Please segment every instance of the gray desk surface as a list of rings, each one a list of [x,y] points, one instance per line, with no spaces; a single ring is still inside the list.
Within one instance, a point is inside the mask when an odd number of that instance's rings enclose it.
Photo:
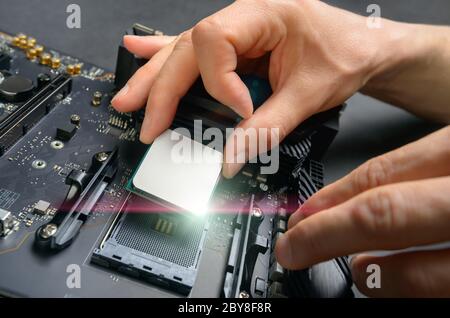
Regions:
[[[197,21],[231,2],[227,0],[89,0],[0,0],[0,29],[13,33],[23,32],[32,35],[44,44],[109,69],[114,69],[117,47],[124,30],[137,21],[170,34],[175,34],[191,26]],[[325,159],[327,183],[335,180],[373,156],[380,154],[423,136],[439,127],[426,122],[393,107],[358,94],[349,100],[349,106],[342,119],[341,130]],[[446,0],[376,0],[381,7],[383,16],[403,21],[439,24],[450,24],[450,2]],[[69,3],[78,3],[81,7],[81,29],[68,29],[65,23],[67,15],[66,8]],[[367,5],[375,1],[331,0],[330,3],[365,15]]]

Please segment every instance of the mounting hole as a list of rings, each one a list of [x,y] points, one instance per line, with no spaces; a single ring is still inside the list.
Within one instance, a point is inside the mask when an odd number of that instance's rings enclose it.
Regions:
[[[36,169],[44,169],[47,165],[47,164],[44,160],[38,159],[37,159],[32,162],[32,167]]]
[[[63,148],[64,147],[64,143],[63,142],[58,140],[53,140],[55,141],[52,141],[50,145],[51,145],[51,147],[58,150]]]

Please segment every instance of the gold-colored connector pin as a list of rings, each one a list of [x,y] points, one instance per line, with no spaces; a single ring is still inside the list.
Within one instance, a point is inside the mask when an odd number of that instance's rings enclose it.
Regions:
[[[36,39],[32,38],[28,38],[27,43],[27,48],[30,49],[35,47],[36,43]]]
[[[36,51],[37,56],[41,56],[42,55],[44,51],[44,47],[40,45],[36,45],[34,48]]]
[[[49,66],[51,63],[51,55],[48,53],[43,53],[40,58],[40,64]]]
[[[33,60],[36,59],[37,55],[37,53],[35,49],[31,48],[32,49],[28,49],[26,55],[29,60]]]
[[[67,74],[71,75],[75,75],[75,70],[74,65],[70,65],[72,64],[66,66],[66,70]]]
[[[79,75],[81,72],[81,64],[75,64],[74,67],[74,75]]]
[[[51,63],[51,68],[56,69],[58,69],[61,65],[61,60],[58,58],[52,58]]]

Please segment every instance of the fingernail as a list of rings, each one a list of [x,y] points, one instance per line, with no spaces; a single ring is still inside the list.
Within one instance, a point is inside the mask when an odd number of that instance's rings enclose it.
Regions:
[[[123,39],[130,38],[134,38],[132,39],[136,38],[140,38],[140,36],[134,35],[125,35],[124,34]]]
[[[253,112],[254,108],[252,99],[250,93],[247,89],[243,95],[242,94],[241,101],[242,109],[236,110],[241,117],[245,119],[247,119],[253,115]]]
[[[235,176],[243,167],[246,163],[246,150],[245,146],[240,143],[237,144],[238,149],[235,149],[236,142],[235,141],[235,131],[228,139],[226,143],[225,148],[223,159],[223,164],[222,173],[225,178],[231,178]]]
[[[153,141],[152,139],[152,135],[151,131],[152,127],[152,122],[150,116],[149,117],[148,115],[144,117],[144,120],[141,127],[140,136],[140,140],[142,143],[149,144]]]
[[[285,268],[289,268],[293,261],[292,254],[292,247],[290,243],[290,241],[286,233],[285,234],[281,236],[278,240],[276,244],[276,258],[279,263]]]
[[[129,44],[125,42],[128,42],[128,40],[134,41],[138,41],[144,38],[144,37],[136,35],[124,35],[123,38],[123,42],[126,47]]]
[[[126,95],[127,94],[129,89],[129,85],[127,83],[114,97],[111,101],[111,103],[114,103],[114,101],[121,97]]]
[[[143,144],[151,144],[152,142],[152,141],[148,134],[142,132],[142,128],[141,131],[139,139]]]
[[[241,108],[232,107],[232,108],[238,115],[244,119],[246,119],[250,118],[253,114],[253,106],[248,106],[250,107],[243,107],[243,110],[239,109]]]

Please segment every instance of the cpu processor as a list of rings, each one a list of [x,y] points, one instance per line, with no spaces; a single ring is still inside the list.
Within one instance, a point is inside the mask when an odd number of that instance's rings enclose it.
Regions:
[[[173,130],[167,130],[152,143],[127,186],[128,190],[150,200],[157,202],[173,211],[188,212],[188,214],[199,215],[205,214],[208,210],[209,202],[220,176],[223,157],[222,153]]]

